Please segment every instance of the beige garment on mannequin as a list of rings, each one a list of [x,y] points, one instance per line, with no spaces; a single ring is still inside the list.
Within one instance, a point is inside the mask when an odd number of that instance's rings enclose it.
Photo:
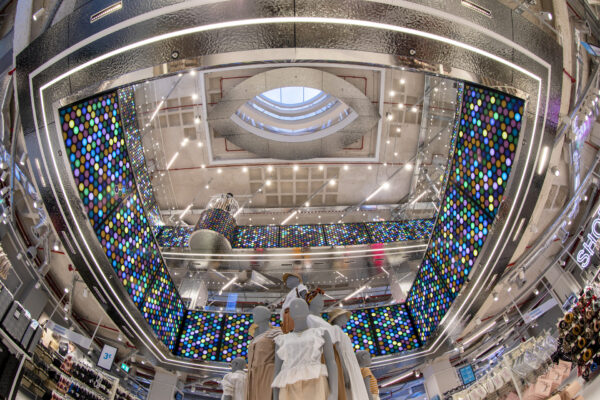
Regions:
[[[299,381],[293,384],[288,385],[280,389],[279,400],[326,400],[329,393],[327,377],[322,376],[316,379]]]
[[[246,400],[266,400],[272,398],[272,392],[271,385],[274,375],[275,347],[274,338],[282,334],[280,328],[273,328],[259,335],[251,341],[248,347],[248,374],[247,391]]]

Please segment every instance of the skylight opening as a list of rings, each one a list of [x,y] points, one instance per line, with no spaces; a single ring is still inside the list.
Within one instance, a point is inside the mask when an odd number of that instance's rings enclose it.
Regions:
[[[323,93],[321,90],[307,87],[290,86],[277,88],[265,92],[261,95],[266,98],[281,105],[290,106],[298,106],[310,102]]]

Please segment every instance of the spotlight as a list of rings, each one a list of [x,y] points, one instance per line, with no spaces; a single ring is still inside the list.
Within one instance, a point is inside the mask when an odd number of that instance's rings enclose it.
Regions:
[[[493,294],[493,297],[494,301],[498,301],[499,299],[498,295],[495,291]]]
[[[386,119],[390,121],[393,119],[393,115],[389,112],[387,112],[386,115]]]
[[[8,186],[6,187],[2,187],[4,188],[0,189],[0,196],[4,197],[5,196],[9,193],[10,189]]]
[[[536,287],[533,292],[535,296],[539,295],[539,291]]]
[[[21,166],[24,166],[26,162],[27,158],[27,153],[25,152],[23,152],[20,157],[18,161]]]
[[[400,79],[400,84],[403,85],[406,83],[405,79],[403,78]]]
[[[553,20],[553,16],[552,13],[548,12],[542,12],[539,14],[543,17],[542,18],[548,21],[552,21]]]
[[[554,166],[551,168],[551,172],[556,176],[559,176],[560,174],[560,169],[559,171],[558,167]]]
[[[7,171],[3,171],[1,175],[0,176],[0,181],[3,183],[5,183],[8,177],[8,173]]]
[[[123,339],[123,337],[121,333],[120,332],[118,336],[118,340],[120,343]]]
[[[504,312],[503,317],[504,322],[508,324],[510,320],[509,319],[508,315],[505,313]]]
[[[32,15],[32,19],[35,21],[37,21],[41,19],[45,12],[45,8],[43,7],[38,10]]]

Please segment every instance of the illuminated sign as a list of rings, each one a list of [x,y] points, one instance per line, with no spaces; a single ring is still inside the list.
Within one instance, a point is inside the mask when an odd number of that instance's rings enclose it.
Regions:
[[[594,218],[590,224],[587,229],[587,233],[584,240],[582,244],[582,248],[577,252],[576,259],[578,264],[580,268],[584,269],[588,267],[592,258],[596,253],[597,248],[596,245],[600,237],[600,208],[598,208],[595,213]]]

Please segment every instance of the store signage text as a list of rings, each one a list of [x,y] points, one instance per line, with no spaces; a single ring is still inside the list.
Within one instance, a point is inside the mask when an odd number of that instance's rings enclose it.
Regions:
[[[592,257],[595,253],[596,248],[595,247],[596,242],[600,239],[600,208],[595,216],[595,217],[590,226],[584,241],[582,244],[582,247],[576,255],[576,259],[580,267],[584,269],[588,267]]]

